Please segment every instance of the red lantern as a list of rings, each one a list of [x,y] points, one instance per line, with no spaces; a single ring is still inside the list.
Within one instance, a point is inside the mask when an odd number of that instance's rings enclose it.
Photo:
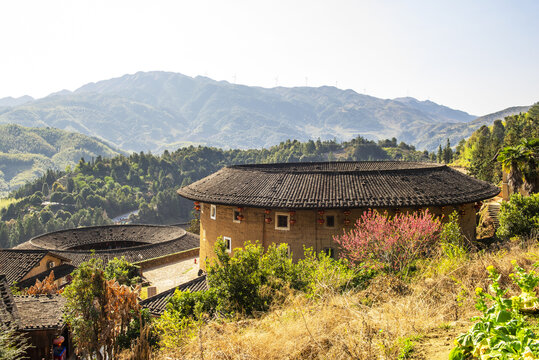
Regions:
[[[296,222],[296,220],[294,219],[290,219],[289,223],[290,221],[290,225],[294,225]]]
[[[321,216],[324,215],[324,210],[318,210],[318,214]]]
[[[268,218],[265,218],[265,222],[268,224],[270,224],[272,220],[269,216]]]
[[[242,207],[238,207],[237,210],[239,212],[243,212],[244,208]]]
[[[320,218],[317,220],[319,224],[324,224],[324,222],[325,222],[323,218]]]
[[[292,210],[289,212],[290,216],[295,216],[296,215],[296,211]]]
[[[195,205],[200,205],[200,202],[199,201],[195,201],[194,204]]]
[[[271,209],[265,209],[264,212],[265,210],[265,214],[270,214],[271,213]]]
[[[245,217],[241,214],[237,216],[237,220],[242,221],[244,218]]]
[[[200,205],[197,205],[194,207],[196,211],[200,211],[201,208]]]
[[[344,219],[344,224],[345,226],[349,226],[351,222],[349,219]]]
[[[343,212],[345,216],[349,216],[351,213],[351,211],[347,209],[348,210],[344,210],[344,212]]]

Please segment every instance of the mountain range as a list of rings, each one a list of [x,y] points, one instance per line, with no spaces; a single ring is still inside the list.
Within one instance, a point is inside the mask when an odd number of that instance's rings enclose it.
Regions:
[[[173,150],[181,146],[198,144],[229,148],[252,148],[269,147],[287,139],[307,140],[316,138],[346,140],[360,135],[370,139],[397,138],[421,149],[434,150],[449,137],[453,145],[489,120],[493,116],[481,118],[428,101],[421,101],[411,98],[382,99],[328,86],[316,87],[285,87],[265,88],[239,85],[198,76],[194,78],[177,73],[161,72],[141,72],[107,80],[87,84],[72,92],[64,90],[41,99],[0,99],[0,123],[13,123],[31,127],[52,127],[77,132],[102,139],[116,147],[128,151],[145,151],[160,152],[166,149]],[[518,107],[504,110],[503,114],[526,111],[528,107]]]

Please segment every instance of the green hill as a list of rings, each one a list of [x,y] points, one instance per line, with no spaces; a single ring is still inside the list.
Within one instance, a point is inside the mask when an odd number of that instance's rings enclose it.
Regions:
[[[85,135],[52,128],[28,128],[12,124],[0,125],[0,197],[26,183],[42,176],[47,169],[62,170],[77,163],[81,157],[88,159],[99,156],[110,157],[121,153],[102,141]]]

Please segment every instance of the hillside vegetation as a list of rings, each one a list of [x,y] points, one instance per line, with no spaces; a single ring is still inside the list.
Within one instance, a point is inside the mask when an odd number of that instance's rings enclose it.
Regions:
[[[509,146],[515,146],[521,143],[525,139],[532,140],[530,139],[539,138],[539,102],[530,108],[528,112],[507,116],[502,120],[498,119],[493,122],[492,126],[483,125],[471,135],[469,139],[461,141],[456,148],[456,155],[454,161],[456,165],[466,167],[471,175],[477,178],[497,184],[502,180],[502,168],[500,162],[496,161],[496,157],[503,148]]]
[[[102,141],[81,134],[50,128],[28,128],[12,124],[2,124],[0,128],[0,197],[28,182],[40,177],[48,170],[63,170],[68,166],[74,166],[81,157],[90,158],[101,156],[111,157],[120,153]]]
[[[181,74],[162,72],[138,73],[85,85],[74,92],[63,91],[43,98],[0,110],[0,123],[15,123],[26,126],[55,127],[98,137],[126,151],[149,151],[157,152],[193,144],[243,149],[268,147],[291,138],[303,141],[320,138],[324,140],[335,138],[340,141],[349,140],[359,135],[372,139],[397,138],[410,144],[419,144],[418,148],[433,150],[449,136],[454,144],[453,133],[465,137],[460,128],[434,141],[432,127],[443,127],[470,122],[475,116],[428,101],[419,101],[412,98],[382,99],[332,87],[261,88],[232,84],[203,77],[192,78]],[[436,128],[435,133],[443,133]]]
[[[27,183],[11,193],[9,197],[18,200],[0,207],[0,247],[11,247],[42,233],[61,229],[110,223],[112,218],[136,210],[140,212],[132,217],[134,222],[159,224],[176,223],[189,220],[193,203],[179,197],[176,193],[177,189],[211,174],[226,165],[256,163],[338,160],[429,160],[429,153],[415,151],[413,147],[393,139],[377,143],[358,137],[349,142],[315,141],[302,142],[289,140],[271,148],[258,150],[228,150],[206,147],[185,147],[171,153],[167,151],[158,156],[147,153],[134,153],[128,157],[122,155],[111,158],[98,156],[89,162],[83,159],[67,171],[47,171],[44,176]]]

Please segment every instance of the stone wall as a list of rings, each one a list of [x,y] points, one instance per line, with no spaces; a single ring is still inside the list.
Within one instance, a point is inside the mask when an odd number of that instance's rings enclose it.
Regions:
[[[186,259],[195,257],[199,255],[199,248],[192,249],[167,255],[156,258],[146,260],[134,263],[139,267],[141,272],[142,272],[150,268],[152,268],[177,262]]]

